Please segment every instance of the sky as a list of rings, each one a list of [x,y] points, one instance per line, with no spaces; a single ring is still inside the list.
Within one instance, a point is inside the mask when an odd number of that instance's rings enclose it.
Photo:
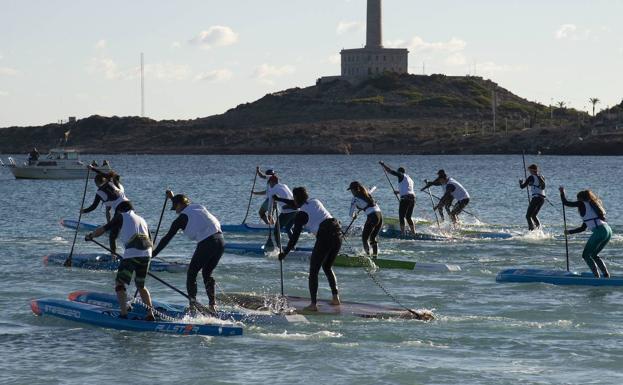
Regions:
[[[57,122],[71,116],[81,118],[96,114],[107,116],[137,116],[141,115],[140,82],[140,53],[145,57],[145,116],[155,119],[191,119],[222,113],[240,104],[254,101],[266,94],[290,88],[312,86],[320,76],[340,75],[339,51],[344,48],[359,48],[365,44],[366,0],[190,0],[186,1],[144,0],[71,1],[67,0],[0,0],[0,127],[36,125]],[[476,75],[488,78],[518,95],[547,105],[562,101],[574,108],[590,110],[589,97],[599,97],[598,110],[621,102],[623,98],[623,0],[540,0],[481,0],[457,1],[383,0],[384,46],[409,48],[409,72],[419,74]]]

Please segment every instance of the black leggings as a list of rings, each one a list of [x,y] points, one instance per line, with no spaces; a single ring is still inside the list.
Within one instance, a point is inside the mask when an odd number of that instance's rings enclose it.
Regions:
[[[225,243],[222,233],[217,233],[198,243],[188,268],[186,285],[189,298],[196,299],[197,291],[197,275],[201,269],[203,280],[209,300],[210,305],[215,305],[215,282],[212,273],[224,252]]]
[[[342,242],[340,223],[335,219],[331,218],[324,221],[320,224],[317,234],[315,243],[310,260],[309,281],[309,287],[311,303],[315,304],[317,302],[318,280],[319,271],[321,266],[328,280],[333,296],[338,294],[337,280],[333,271],[332,266],[340,250]]]
[[[468,199],[470,198],[466,198],[457,202],[452,209],[450,213],[450,217],[455,224],[458,220],[458,216],[464,209],[468,204],[470,200]]]
[[[401,196],[399,204],[399,223],[404,226],[405,219],[409,226],[413,226],[412,216],[415,205],[415,196],[410,194],[410,195]]]
[[[367,219],[364,226],[362,234],[362,238],[364,250],[369,255],[369,248],[371,244],[374,256],[378,256],[378,247],[377,236],[383,225],[383,220],[381,212],[373,212],[367,216]]]
[[[528,224],[529,230],[533,230],[540,227],[540,222],[537,216],[545,201],[545,198],[540,196],[533,196],[530,202],[526,213],[526,217]]]

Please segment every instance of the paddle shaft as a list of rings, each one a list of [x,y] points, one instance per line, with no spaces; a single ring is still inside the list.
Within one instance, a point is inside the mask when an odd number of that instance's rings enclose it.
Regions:
[[[252,200],[256,182],[258,174],[256,169],[255,175],[253,181],[252,188],[250,194],[249,200],[245,216],[242,222],[243,224],[246,223],[247,218],[249,213]]]
[[[85,200],[88,184],[90,173],[90,167],[87,167],[87,171],[81,204],[80,212],[79,213],[78,222],[74,236],[71,248],[70,253],[64,264],[66,266],[71,266],[71,263],[75,245],[81,221],[81,218]]]
[[[392,190],[392,192],[398,201],[400,202],[400,199],[396,193],[393,185],[388,175],[387,171],[383,165],[382,164],[383,170],[388,181]]]
[[[148,271],[147,274],[148,275],[164,285],[170,288],[180,294],[186,298],[190,301],[191,297],[186,293],[185,293],[179,289],[165,281],[160,278],[152,273]],[[104,245],[93,239],[89,240],[94,243],[118,258],[122,259],[121,255],[120,255]],[[205,308],[205,306],[196,301],[194,302],[199,306]]]
[[[527,172],[525,158],[525,151],[522,151],[522,155],[523,167],[525,178],[525,180],[526,182],[528,177]],[[527,192],[528,202],[530,205],[530,194],[529,187],[527,187],[526,190]]]
[[[567,229],[566,212],[565,207],[563,202],[562,207],[563,218],[564,228],[565,243],[566,255],[566,268],[568,272],[570,270],[569,261],[569,253],[568,240]]]
[[[438,229],[440,229],[440,224],[438,216],[436,211],[435,210],[435,206],[432,195],[430,189],[430,187],[427,188],[428,195],[429,195],[432,207],[432,210],[435,216],[436,221],[438,226]],[[425,182],[427,182],[426,180]]]
[[[279,251],[280,255],[282,251],[281,238],[281,231],[279,219],[279,213],[277,207],[275,207],[274,211],[276,219],[275,220],[275,240],[277,244]],[[283,266],[283,262],[280,258],[280,283],[281,295],[283,299],[285,297],[284,292]]]
[[[164,212],[165,211],[168,200],[168,195],[167,197],[165,193],[165,198],[161,212],[159,219],[159,220],[156,231],[154,235],[153,241],[153,245],[155,245],[156,241],[159,231],[162,221]],[[135,291],[134,297],[136,298],[138,294],[138,287]],[[159,259],[163,260],[162,258]]]

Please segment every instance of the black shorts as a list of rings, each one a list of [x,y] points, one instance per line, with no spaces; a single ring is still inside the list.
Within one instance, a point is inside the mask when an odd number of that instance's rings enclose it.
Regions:
[[[136,286],[140,288],[144,287],[145,279],[149,268],[150,258],[148,257],[137,257],[133,258],[126,258],[122,259],[118,268],[116,279],[117,283],[122,283],[130,285],[133,273],[135,274],[135,278],[134,278]]]

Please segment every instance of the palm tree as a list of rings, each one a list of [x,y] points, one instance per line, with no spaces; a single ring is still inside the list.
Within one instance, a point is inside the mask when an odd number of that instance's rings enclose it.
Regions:
[[[595,116],[595,108],[596,104],[600,103],[600,99],[598,98],[589,98],[589,102],[592,104],[593,112],[593,116]]]
[[[559,108],[563,110],[564,110],[566,106],[566,102],[562,101],[560,101],[556,103],[558,107]]]

